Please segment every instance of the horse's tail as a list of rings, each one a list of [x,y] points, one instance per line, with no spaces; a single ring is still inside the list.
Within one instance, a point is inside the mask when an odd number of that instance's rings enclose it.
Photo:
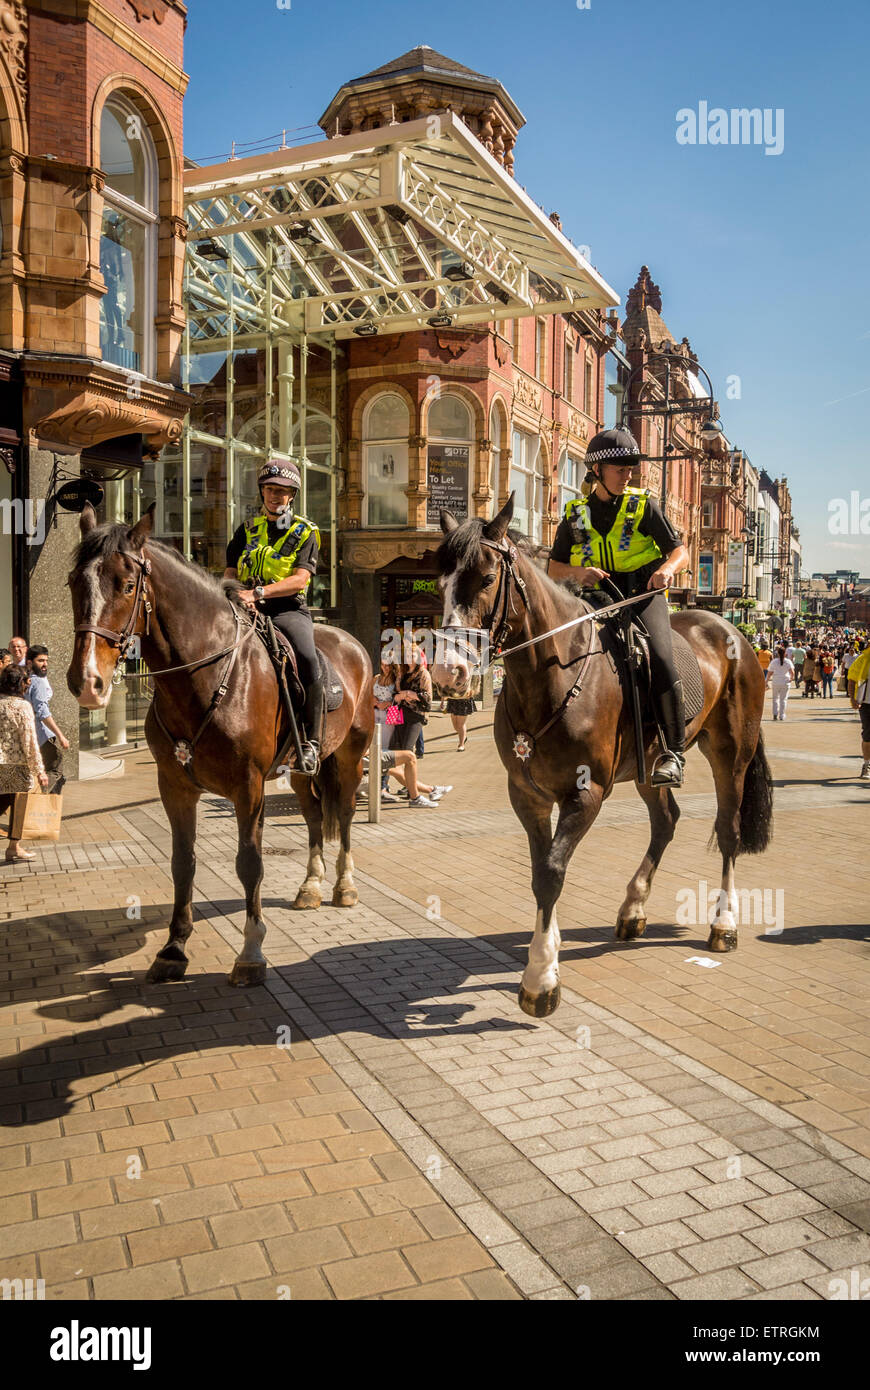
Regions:
[[[324,759],[317,777],[317,788],[321,803],[323,835],[324,843],[337,840],[340,835],[339,809],[340,805],[340,777],[336,758],[333,753]]]
[[[773,787],[771,773],[764,747],[763,738],[760,729],[755,752],[746,772],[740,809],[740,833],[738,853],[753,854],[762,853],[768,848],[772,835]]]

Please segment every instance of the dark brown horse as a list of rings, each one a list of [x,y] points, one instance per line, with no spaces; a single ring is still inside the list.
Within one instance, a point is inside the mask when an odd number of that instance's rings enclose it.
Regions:
[[[522,538],[508,531],[514,496],[489,524],[474,518],[460,525],[451,515],[442,512],[443,543],[438,553],[444,599],[444,627],[490,631],[505,651],[505,682],[495,713],[494,734],[500,756],[508,771],[510,801],[529,838],[537,919],[518,1001],[525,1012],[540,1017],[552,1013],[559,1003],[559,934],[555,911],[570,858],[616,783],[637,780],[637,768],[632,719],[614,660],[603,645],[594,621],[581,624],[510,656],[512,648],[593,609],[547,576],[522,549]],[[769,843],[772,811],[771,781],[760,732],[765,680],[752,647],[734,627],[712,613],[687,611],[673,615],[672,625],[692,646],[703,677],[704,705],[687,729],[687,745],[697,742],[712,767],[718,807],[714,830],[723,861],[722,886],[707,945],[714,952],[737,948],[734,864],[737,854],[762,852]],[[631,879],[617,918],[616,939],[627,940],[641,936],[646,926],[645,907],[658,864],[675,831],[680,809],[670,789],[636,784],[651,819],[651,839],[644,859]],[[469,674],[468,641],[447,634],[444,658],[433,667],[433,677],[444,690],[464,684]],[[555,833],[550,823],[554,803],[560,808]],[[647,745],[652,749],[655,731],[648,730]],[[579,681],[576,697],[565,699]]]
[[[238,826],[236,870],[246,892],[244,947],[229,979],[241,986],[262,983],[267,969],[261,946],[267,929],[261,917],[262,843],[266,778],[284,738],[284,719],[274,667],[232,585],[221,583],[152,537],[153,506],[132,530],[120,525],[97,526],[94,511],[87,506],[81,516],[82,537],[69,578],[76,628],[73,658],[67,673],[67,686],[85,708],[102,708],[109,702],[113,673],[129,636],[140,635],[142,656],[155,678],[155,697],[144,725],[147,741],[157,763],[159,792],[171,825],[174,905],[167,943],[154,960],[147,978],[155,982],[182,978],[189,963],[183,946],[193,930],[191,901],[194,877],[197,802],[203,790],[228,798],[234,805]],[[315,642],[331,662],[344,689],[343,703],[326,718],[321,770],[315,780],[290,773],[310,833],[307,874],[294,902],[295,908],[319,908],[324,877],[323,840],[341,838],[332,905],[353,906],[357,901],[350,847],[350,829],[363,770],[362,759],[373,732],[372,668],[368,655],[355,637],[319,623],[315,628]],[[176,749],[185,757],[194,743],[192,759],[184,767]],[[226,695],[215,703],[216,692],[225,683]],[[161,672],[178,666],[191,667],[161,676]]]

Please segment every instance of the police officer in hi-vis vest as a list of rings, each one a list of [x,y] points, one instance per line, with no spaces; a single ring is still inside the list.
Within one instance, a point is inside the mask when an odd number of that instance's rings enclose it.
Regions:
[[[689,552],[647,490],[628,486],[632,468],[636,466],[641,452],[630,430],[622,428],[602,431],[590,443],[585,460],[588,470],[582,496],[568,502],[551,550],[548,573],[557,580],[572,579],[591,589],[607,574],[626,598],[650,590],[650,599],[633,607],[649,634],[652,693],[669,750],[655,762],[650,778],[650,785],[682,786],[685,757],[685,722],[682,687],[674,662],[666,589],[676,575],[689,564]]]
[[[279,458],[261,468],[257,479],[264,511],[236,530],[227,547],[225,577],[238,579],[243,585],[240,598],[251,607],[258,603],[291,642],[296,653],[299,678],[306,692],[303,720],[306,739],[302,745],[304,763],[300,771],[314,775],[319,767],[319,741],[323,718],[324,696],[311,616],[304,599],[305,590],[317,568],[320,536],[314,523],[294,514],[294,501],[302,480],[299,468],[292,459]]]

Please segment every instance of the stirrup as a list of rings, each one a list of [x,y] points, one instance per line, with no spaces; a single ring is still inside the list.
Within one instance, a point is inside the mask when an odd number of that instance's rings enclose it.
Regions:
[[[683,785],[683,775],[685,764],[685,757],[681,752],[674,750],[666,750],[655,759],[649,780],[650,786],[674,786],[679,787]]]
[[[303,761],[302,765],[294,769],[302,775],[316,776],[320,770],[320,746],[316,740],[310,740],[301,742]]]

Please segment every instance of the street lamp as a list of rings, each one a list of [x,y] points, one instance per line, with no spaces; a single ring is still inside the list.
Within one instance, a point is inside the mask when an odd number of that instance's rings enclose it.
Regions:
[[[716,440],[725,438],[722,426],[713,416],[717,408],[710,377],[695,359],[686,357],[673,346],[648,353],[644,362],[632,371],[624,384],[620,424],[628,428],[633,417],[663,417],[663,445],[661,459],[646,454],[647,461],[661,462],[661,495],[663,511],[667,514],[668,463],[672,459],[692,456],[676,454],[670,440],[670,422],[672,416],[703,415],[707,417],[699,435],[707,448]],[[640,375],[642,392],[644,374],[648,366],[657,361],[664,364],[663,379],[657,375],[653,378],[663,389],[663,398],[645,403],[642,399],[631,405],[631,388],[635,379]],[[708,393],[705,397],[675,398],[671,395],[674,369],[701,375],[707,383]]]

